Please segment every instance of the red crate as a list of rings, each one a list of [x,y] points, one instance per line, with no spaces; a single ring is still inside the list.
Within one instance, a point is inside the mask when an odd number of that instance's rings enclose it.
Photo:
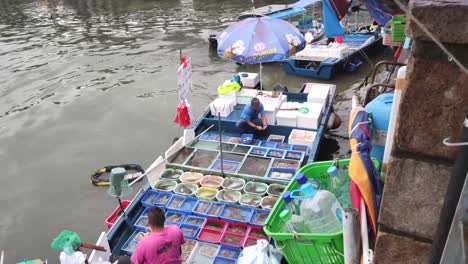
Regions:
[[[252,246],[257,244],[257,240],[259,240],[254,237],[247,237],[245,240],[244,244],[243,245],[244,249],[246,247]]]
[[[199,240],[214,243],[218,243],[222,235],[222,232],[214,230],[203,228],[200,232],[197,238]]]
[[[248,235],[249,231],[249,225],[241,223],[233,222],[228,222],[227,225],[226,229],[225,233],[226,232],[238,235],[244,236],[244,237]]]
[[[244,243],[245,237],[244,235],[238,235],[233,233],[225,232],[221,238],[220,241],[221,244],[227,245],[235,247],[242,247]]]
[[[120,210],[120,206],[117,206],[116,208],[109,216],[106,220],[106,224],[109,230],[111,228],[115,221],[117,219],[119,215],[118,214],[121,209]],[[125,210],[131,202],[130,200],[123,200],[122,203],[122,205],[124,209]]]
[[[257,239],[264,239],[268,241],[271,239],[265,234],[263,228],[255,226],[252,226],[248,233],[248,237],[249,237]]]
[[[202,228],[205,229],[215,230],[217,231],[224,232],[225,229],[227,225],[227,222],[222,220],[211,218],[207,218]]]

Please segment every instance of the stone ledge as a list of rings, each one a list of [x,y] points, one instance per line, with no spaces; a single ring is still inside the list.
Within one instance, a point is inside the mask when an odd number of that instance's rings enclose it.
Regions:
[[[410,238],[403,237],[383,232],[379,232],[377,238],[374,256],[374,264],[393,264],[398,263],[413,264],[428,263],[431,252],[431,244],[417,241]]]
[[[456,148],[446,146],[442,143],[445,137],[458,138],[462,124],[465,118],[464,113],[468,113],[468,105],[465,100],[468,96],[468,76],[462,73],[457,66],[447,60],[441,60],[433,58],[417,58],[411,57],[408,62],[407,79],[407,85],[403,90],[396,127],[395,143],[402,151],[439,158],[454,159],[456,155]],[[416,51],[420,50],[415,42]]]
[[[412,0],[409,4],[409,10],[436,38],[443,42],[450,43],[468,44],[468,25],[467,21],[468,7],[468,1],[464,0],[446,0],[442,1],[438,0]],[[432,40],[412,21],[408,21],[406,31],[407,29],[407,34],[416,40]]]
[[[391,229],[397,230],[424,239],[433,240],[437,228],[439,216],[448,184],[449,177],[451,172],[451,167],[418,161],[413,159],[405,159],[392,157],[390,161],[384,189],[383,196],[379,218],[379,223],[386,226]]]

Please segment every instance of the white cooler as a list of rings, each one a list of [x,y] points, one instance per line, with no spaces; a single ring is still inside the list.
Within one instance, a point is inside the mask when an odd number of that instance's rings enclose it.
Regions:
[[[265,91],[261,91],[262,94],[259,94],[256,96],[259,100],[264,106],[268,104],[269,104],[275,107],[275,108],[279,108],[282,102],[283,102],[283,98],[282,94],[275,94],[278,96],[274,97],[273,96],[273,92]]]
[[[331,88],[336,87],[334,84],[325,84],[313,83],[311,84],[310,85],[309,92],[307,98],[307,102],[312,103],[318,103],[323,105],[326,106],[327,101],[329,94]]]
[[[288,126],[293,127],[297,127],[297,115],[298,111],[296,110],[279,110],[276,115],[276,119],[277,125]]]
[[[240,79],[244,87],[253,88],[254,88],[260,83],[259,74],[255,73],[239,72],[238,74],[240,77]]]
[[[221,117],[226,117],[230,115],[234,108],[234,102],[231,100],[227,98],[217,98],[211,103],[210,104],[210,110],[212,115],[214,116],[218,116],[218,110],[220,113]]]
[[[270,125],[276,125],[276,116],[278,109],[270,105],[264,105],[264,109],[265,115],[267,119],[267,124]]]
[[[314,142],[316,137],[316,132],[297,129],[293,129],[290,134],[288,139],[288,143],[293,144],[306,145],[310,147],[308,148],[312,148]]]
[[[253,98],[257,96],[258,92],[258,90],[254,89],[250,89],[244,88],[237,92],[237,103],[240,104],[250,104],[252,99]]]
[[[304,102],[303,107],[307,107],[309,109],[308,113],[303,113],[299,111],[297,115],[297,127],[301,128],[314,129],[319,129],[322,113],[322,105],[317,103],[305,103]]]

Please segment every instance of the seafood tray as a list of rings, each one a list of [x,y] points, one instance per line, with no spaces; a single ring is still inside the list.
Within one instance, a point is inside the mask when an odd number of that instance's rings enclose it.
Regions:
[[[139,229],[137,229],[124,244],[122,248],[121,249],[124,253],[130,256],[134,251],[136,248],[138,242],[146,235],[146,231]]]
[[[200,227],[203,226],[206,220],[206,218],[204,217],[195,216],[191,215],[187,215],[187,216],[184,220],[184,224],[190,225],[192,226],[196,226]]]
[[[242,134],[240,140],[242,144],[251,144],[253,140],[253,134]]]
[[[283,143],[285,139],[285,136],[281,135],[270,134],[268,138],[267,137],[267,141],[272,141],[278,143]]]
[[[267,156],[270,157],[277,158],[281,158],[283,157],[285,152],[284,150],[274,149],[270,149],[269,151],[268,149]]]
[[[259,207],[262,199],[259,195],[253,194],[243,194],[240,199],[239,202],[241,205],[255,207]]]
[[[196,215],[206,216],[209,209],[212,203],[213,202],[210,202],[202,200],[198,200],[196,205],[194,207],[192,212]]]
[[[237,191],[224,189],[224,190],[219,191],[216,197],[217,200],[221,202],[232,203],[237,203],[239,200],[241,196],[241,192]]]
[[[183,201],[184,203],[185,196],[177,195],[173,195],[171,199],[168,203],[166,207],[167,207],[167,209],[179,210],[181,208]]]
[[[231,161],[242,162],[245,156],[246,155],[235,153],[224,153],[223,151],[223,160],[227,160]]]
[[[300,166],[299,161],[284,159],[275,159],[273,162],[272,167],[279,168],[288,168],[297,170]]]
[[[233,234],[246,236],[249,231],[249,225],[243,223],[233,222],[228,222],[227,225],[225,232],[231,233]]]
[[[203,177],[200,182],[200,185],[204,187],[210,187],[216,189],[220,188],[224,180],[224,178],[220,176],[211,175],[207,175]]]
[[[147,230],[146,229],[148,226],[148,218],[145,216],[140,216],[137,220],[134,225],[135,227],[143,230]]]
[[[160,180],[155,183],[154,188],[155,189],[159,191],[166,192],[172,192],[175,188],[177,184],[177,181],[171,180]]]
[[[270,212],[269,210],[257,209],[256,208],[253,214],[252,220],[250,221],[252,225],[257,226],[263,226]]]
[[[269,149],[258,147],[255,147],[251,148],[251,149],[249,154],[252,155],[264,157],[266,154],[268,150]]]
[[[181,223],[180,228],[183,233],[185,237],[185,238],[192,239],[196,239],[197,236],[200,229],[200,227],[190,225],[186,224],[182,224]]]
[[[223,160],[222,167],[223,165],[223,171],[225,172],[236,173],[240,165],[240,162],[233,161],[227,160]],[[221,160],[217,159],[211,166],[210,169],[212,170],[221,171]]]
[[[270,170],[268,177],[270,178],[282,180],[289,180],[295,176],[296,171],[295,169],[285,168],[280,168],[272,167]]]
[[[224,205],[223,203],[219,203],[213,202],[209,208],[206,215],[212,217],[219,217],[219,216],[222,211],[224,207]]]
[[[281,196],[286,187],[286,186],[282,184],[278,184],[274,183],[275,184],[270,184],[267,191],[267,194],[271,196]]]
[[[249,146],[241,145],[237,145],[233,150],[233,152],[245,154],[249,153],[251,147]]]
[[[184,219],[186,215],[185,213],[179,211],[175,211],[169,210],[166,213],[166,221],[169,222],[178,223],[176,224],[183,222]]]
[[[251,156],[247,156],[246,160],[243,163],[241,167],[237,173],[241,174],[251,175],[259,177],[264,177],[270,165],[271,158],[266,158]]]
[[[218,251],[220,247],[219,245],[201,242],[197,242],[196,245],[192,251],[191,255],[189,257],[186,262],[186,264],[211,264],[215,258]]]
[[[227,224],[225,221],[213,218],[207,218],[202,228],[204,229],[208,229],[217,231],[224,232],[225,229]]]
[[[189,172],[185,172],[181,175],[180,180],[183,183],[187,183],[198,184],[203,177],[203,174],[202,174],[198,172],[193,172],[187,171]]]
[[[175,169],[165,169],[160,175],[160,179],[174,180],[178,180],[181,175],[184,172],[181,170]]]
[[[199,233],[197,238],[198,240],[203,241],[214,243],[218,243],[222,235],[222,232],[220,231],[204,228],[202,228]]]
[[[190,214],[194,208],[196,204],[198,201],[198,199],[194,197],[186,197],[182,203],[179,210]]]
[[[262,209],[271,210],[275,204],[279,197],[271,196],[267,196],[262,199],[261,206]]]
[[[150,189],[149,189],[146,193],[141,200],[142,204],[146,207],[150,207],[154,205],[159,195],[159,193]]]
[[[249,223],[252,217],[254,209],[249,207],[244,206],[232,205],[226,204],[222,211],[220,215],[220,218],[225,220],[228,221],[233,221],[238,222]]]
[[[245,238],[246,238],[244,233],[244,235],[240,235],[234,234],[227,232],[225,232],[222,236],[219,242],[224,245],[227,245],[235,247],[242,247],[242,246],[244,243]]]
[[[218,264],[236,264],[236,260],[222,257],[217,256],[214,261],[213,263]]]
[[[246,247],[253,246],[257,244],[257,240],[259,240],[253,237],[247,237],[245,240],[243,247],[245,248]]]
[[[174,158],[171,159],[170,163],[181,164],[183,164],[188,157],[193,153],[194,149],[195,148],[184,147],[175,154]]]
[[[221,246],[217,254],[218,258],[219,257],[236,260],[240,257],[242,250],[239,248],[237,248],[225,245],[221,245]]]
[[[243,189],[245,193],[255,194],[261,196],[265,195],[268,189],[268,185],[266,183],[258,182],[248,182]]]
[[[169,201],[172,198],[173,194],[169,192],[160,192],[158,197],[156,199],[154,203],[156,205],[161,206],[165,206]]]
[[[241,143],[241,139],[238,137],[231,137],[227,142],[235,144],[239,144]]]
[[[276,142],[268,141],[261,141],[260,145],[261,147],[272,148],[276,148],[277,144]]]
[[[233,144],[226,143],[222,143],[222,150],[225,151],[232,151],[235,145]],[[219,144],[216,149],[218,150],[220,149]],[[224,140],[223,138],[223,142],[225,142]]]
[[[309,147],[305,145],[299,145],[293,144],[292,146],[292,150],[296,151],[305,152],[303,153],[308,153]]]
[[[301,160],[303,159],[304,155],[304,153],[299,151],[295,151],[289,150],[291,151],[287,151],[285,157],[286,159]]]
[[[185,263],[193,251],[197,244],[197,242],[196,240],[186,239],[186,241],[181,247],[181,257],[182,263]]]
[[[194,195],[198,189],[198,185],[197,185],[193,183],[179,183],[174,190],[174,193],[181,195]]]
[[[207,200],[213,200],[215,199],[217,194],[218,194],[218,190],[213,188],[207,187],[200,187],[195,194],[196,197],[200,199]]]
[[[222,184],[222,187],[225,189],[231,190],[235,190],[239,191],[243,189],[245,185],[245,180],[240,178],[234,177],[227,177],[229,178],[225,178]]]
[[[250,237],[252,237],[258,239],[263,239],[269,241],[270,238],[267,236],[263,230],[263,228],[256,226],[252,226],[249,231],[247,236]]]
[[[290,150],[292,149],[292,145],[291,144],[283,143],[279,143],[276,148],[279,149],[286,150]]]

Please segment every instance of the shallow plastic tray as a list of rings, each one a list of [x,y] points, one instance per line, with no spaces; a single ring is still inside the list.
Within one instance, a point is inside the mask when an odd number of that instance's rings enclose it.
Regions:
[[[221,246],[218,252],[217,251],[217,256],[220,257],[224,258],[237,260],[240,256],[242,252],[242,249],[239,248],[226,245],[221,245]]]
[[[135,222],[134,226],[137,228],[144,230],[148,227],[148,218],[145,216],[140,216]],[[146,225],[143,224],[142,221],[146,221]]]
[[[203,229],[208,229],[224,232],[225,228],[226,228],[227,224],[225,221],[218,219],[211,218],[207,218],[203,226]]]
[[[213,217],[218,218],[221,213],[224,207],[224,203],[214,202],[213,202],[208,210],[206,215],[210,217]]]
[[[223,209],[220,215],[220,218],[225,220],[228,221],[232,221],[244,223],[249,223],[252,217],[254,209],[250,207],[244,206],[226,204]]]
[[[156,199],[154,203],[155,205],[162,206],[166,206],[168,202],[169,202],[173,195],[173,193],[169,192],[160,192],[158,197]],[[167,200],[166,198],[167,196]]]
[[[253,226],[263,226],[270,212],[269,210],[259,209],[255,209],[252,218],[250,222]]]
[[[219,241],[220,244],[227,245],[235,247],[242,247],[244,243],[246,237],[244,233],[244,235],[240,235],[227,232],[225,232],[222,236]]]
[[[169,222],[178,223],[176,224],[182,223],[186,215],[184,212],[180,211],[168,210],[165,215],[166,217],[166,221]],[[170,219],[172,215],[176,215],[179,217],[176,219]]]
[[[224,172],[235,173],[237,172],[240,166],[240,162],[227,160],[223,160],[223,164],[222,162]],[[221,171],[221,160],[217,159],[219,160],[214,161],[214,162],[210,167],[211,170],[220,171]]]
[[[204,200],[198,200],[196,205],[194,207],[192,211],[193,214],[203,216],[207,216],[207,213],[212,203],[213,202],[211,202]],[[198,210],[200,206],[204,206],[202,205],[206,205],[206,206],[205,210],[201,210],[197,211],[197,208]]]
[[[201,227],[203,226],[206,220],[206,218],[204,217],[191,215],[187,215],[185,219],[184,220],[184,224]]]
[[[213,263],[213,262],[220,247],[219,245],[202,242],[197,242],[197,244],[194,248],[191,254],[185,263],[190,264],[208,264]],[[202,251],[208,249],[213,252],[213,256],[204,254],[199,251]]]
[[[261,141],[260,145],[261,147],[272,148],[276,148],[277,144],[276,142],[268,141]]]
[[[156,201],[160,194],[160,193],[151,189],[148,189],[148,190],[145,194],[141,200],[142,204],[146,207],[150,207],[154,205]],[[150,199],[150,196],[152,196],[152,199]]]
[[[292,149],[292,145],[290,144],[284,143],[280,143],[275,147],[278,149],[286,150],[290,150]]]
[[[291,168],[282,168],[272,167],[269,172],[268,175],[269,178],[281,180],[286,181],[288,181],[293,178],[296,172],[296,170]],[[287,177],[273,176],[276,173],[286,173],[292,175],[289,177]]]
[[[214,261],[213,264],[236,264],[237,262],[237,260],[228,258],[221,257],[217,256]]]
[[[241,138],[240,140],[242,144],[251,144],[253,140],[253,136],[255,135],[251,134],[243,134],[242,133]]]
[[[137,243],[134,239],[136,235],[140,232],[146,233],[145,230],[140,229],[136,229],[134,232],[124,244],[121,249],[122,252],[129,256],[130,256],[133,254],[133,250],[129,250],[125,249],[129,244],[134,246],[136,248]]]
[[[166,208],[169,210],[181,210],[182,205],[185,199],[185,196],[177,195],[173,195],[169,202],[167,203]]]
[[[287,151],[284,157],[285,159],[302,160],[304,157],[304,153],[299,151],[295,151],[289,150],[291,151]],[[299,156],[297,157],[293,157],[290,155]]]
[[[190,239],[196,239],[197,236],[200,229],[200,227],[192,225],[185,224],[181,224],[180,227],[181,230],[184,234],[185,238]]]
[[[222,232],[220,231],[210,229],[202,228],[199,233],[197,237],[198,240],[213,243],[218,243],[222,235]]]
[[[232,233],[238,235],[246,236],[250,231],[250,227],[248,224],[236,222],[228,222],[226,227],[225,232]]]
[[[198,201],[198,199],[194,197],[186,197],[183,202],[179,210],[180,210],[189,214],[191,213],[195,206]]]
[[[268,150],[267,148],[259,147],[252,147],[249,154],[255,156],[265,157]]]
[[[283,158],[285,153],[285,150],[275,149],[271,149],[267,151],[267,155],[265,156],[269,157],[278,158]],[[279,154],[281,155],[278,155]]]

